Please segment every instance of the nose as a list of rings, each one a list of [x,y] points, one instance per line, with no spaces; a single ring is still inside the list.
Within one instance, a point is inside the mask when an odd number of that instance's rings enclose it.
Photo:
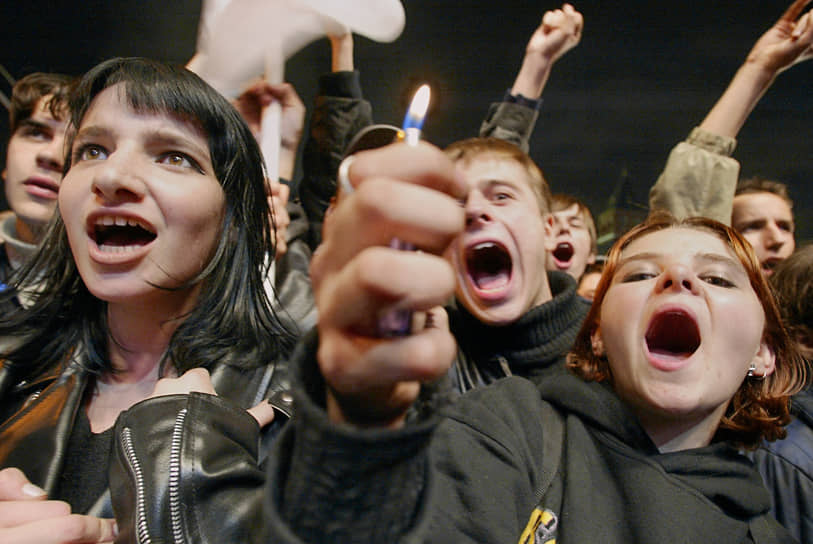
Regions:
[[[468,227],[479,223],[489,223],[492,219],[489,209],[489,203],[486,197],[479,191],[473,190],[469,192],[465,205],[466,226]]]
[[[692,294],[698,294],[698,280],[687,266],[681,263],[674,263],[667,266],[660,275],[656,284],[656,292],[665,292],[670,291],[674,292],[687,291]]]
[[[38,150],[36,160],[39,167],[45,170],[62,173],[64,161],[64,135],[54,137],[46,145],[42,145]]]
[[[786,243],[786,238],[783,231],[774,223],[770,223],[765,230],[765,245],[769,250],[778,251]]]
[[[91,191],[99,198],[108,203],[117,203],[137,201],[144,197],[146,186],[138,172],[138,166],[135,159],[128,158],[125,152],[116,151],[94,167]]]

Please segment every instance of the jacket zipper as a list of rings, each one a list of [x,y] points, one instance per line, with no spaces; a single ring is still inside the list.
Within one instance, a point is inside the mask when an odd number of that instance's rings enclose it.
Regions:
[[[171,442],[170,455],[169,478],[169,497],[170,517],[174,542],[177,544],[184,542],[184,536],[181,521],[180,496],[180,485],[181,467],[180,467],[182,432],[187,410],[183,408],[176,416]]]
[[[135,478],[136,498],[136,532],[137,542],[141,544],[149,544],[151,540],[149,534],[146,517],[145,506],[145,496],[143,476],[140,464],[136,456],[130,428],[126,427],[122,433],[122,438],[125,455],[132,472]]]

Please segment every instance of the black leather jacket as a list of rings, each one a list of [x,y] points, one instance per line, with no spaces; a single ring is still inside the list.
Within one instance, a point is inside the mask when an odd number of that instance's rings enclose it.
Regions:
[[[4,391],[0,408],[4,414],[13,413],[0,426],[0,467],[19,467],[31,481],[52,495],[56,488],[66,455],[67,445],[90,380],[88,373],[72,361],[63,370],[30,383],[11,383],[14,377],[0,366],[0,391]],[[266,453],[274,436],[290,417],[292,404],[290,375],[287,361],[278,361],[248,371],[221,364],[210,371],[213,384],[220,397],[211,396],[212,402],[227,408],[228,418],[223,425],[250,427],[254,451]],[[122,534],[134,531],[125,522],[136,518],[135,508],[142,508],[144,504],[152,505],[157,511],[169,495],[169,464],[163,464],[156,468],[154,485],[140,490],[140,501],[118,501],[113,507],[109,492],[102,493],[87,514],[103,517],[116,517]],[[153,406],[163,407],[171,401],[161,397],[144,401],[119,415],[132,427],[134,435],[145,442],[137,448],[149,448],[150,459],[163,461],[174,444],[169,440],[156,440],[161,430],[174,427],[176,414],[159,409],[147,419],[138,419],[135,415]],[[275,407],[275,421],[263,429],[261,440],[259,426],[244,409],[257,405],[265,397]],[[208,415],[196,413],[184,423],[188,426],[204,427],[213,424]],[[197,441],[193,447],[210,447]],[[185,452],[193,446],[182,443]],[[205,487],[198,478],[195,484]]]

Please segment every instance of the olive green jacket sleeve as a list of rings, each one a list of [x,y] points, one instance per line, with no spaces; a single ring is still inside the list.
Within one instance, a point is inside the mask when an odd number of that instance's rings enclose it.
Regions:
[[[678,218],[697,216],[704,216],[730,225],[733,200],[740,167],[739,163],[731,157],[736,145],[735,139],[704,131],[698,127],[694,129],[686,140],[680,143],[671,151],[664,169],[657,181],[650,191],[649,204],[651,210],[664,209],[669,211]]]

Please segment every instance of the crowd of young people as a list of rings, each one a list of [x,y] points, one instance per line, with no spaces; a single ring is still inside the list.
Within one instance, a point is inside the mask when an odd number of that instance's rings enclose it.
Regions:
[[[526,149],[553,65],[582,39],[583,18],[571,5],[547,12],[530,40],[514,86],[488,111],[479,136],[447,146],[393,144],[362,152],[350,141],[373,120],[352,64],[352,36],[333,36],[333,73],[324,76],[305,156],[300,208],[265,170],[255,138],[261,109],[275,99],[284,105],[280,178],[291,179],[305,110],[292,86],[255,83],[233,105],[188,70],[140,58],[106,60],[78,79],[36,73],[16,85],[4,182],[13,214],[3,222],[4,268],[0,324],[0,540],[7,542],[489,542],[786,542],[813,538],[809,509],[811,445],[809,393],[810,327],[809,250],[794,251],[792,202],[781,183],[738,179],[739,165],[731,156],[739,129],[778,73],[813,54],[813,17],[799,0],[761,37],[707,118],[672,151],[651,195],[652,217],[617,240],[605,260],[599,258],[593,216],[579,199],[552,191]],[[400,309],[414,312],[410,335],[381,337],[380,316]],[[415,245],[418,253],[391,249],[393,237]],[[585,282],[596,266],[603,268],[592,288]],[[332,198],[341,184],[355,188]]]

